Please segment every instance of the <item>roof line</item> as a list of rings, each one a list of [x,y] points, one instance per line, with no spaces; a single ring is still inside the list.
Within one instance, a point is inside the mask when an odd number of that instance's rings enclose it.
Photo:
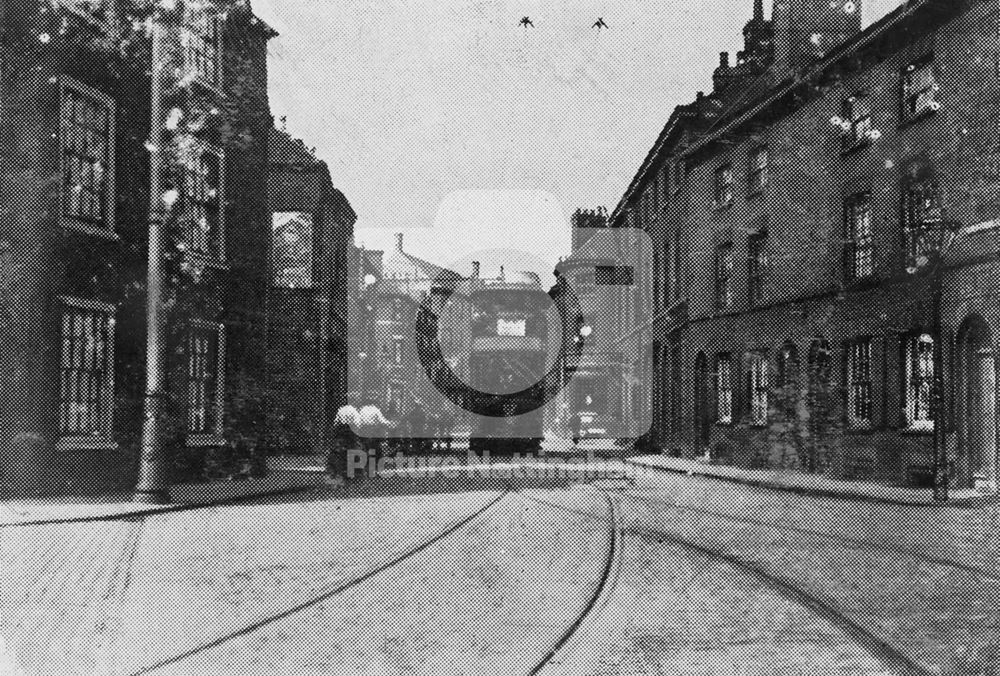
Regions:
[[[905,6],[901,6],[859,34],[855,38],[844,43],[834,53],[777,88],[759,103],[696,142],[682,152],[680,157],[688,157],[708,144],[730,132],[734,128],[741,125],[790,92],[804,80],[836,63],[853,50],[866,45],[932,1],[933,0],[910,0]],[[652,161],[662,146],[665,135],[653,147],[609,218],[609,222],[617,219],[623,207],[632,197],[636,187],[641,183]],[[680,105],[675,108],[674,114],[684,105]]]

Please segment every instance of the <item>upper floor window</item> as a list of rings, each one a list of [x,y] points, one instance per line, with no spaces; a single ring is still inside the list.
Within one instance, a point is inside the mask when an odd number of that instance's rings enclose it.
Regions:
[[[221,434],[222,428],[223,390],[225,351],[224,327],[220,324],[201,322],[196,322],[189,328],[187,340],[187,358],[188,418],[187,431],[191,434]]]
[[[915,429],[933,430],[934,424],[933,386],[935,368],[934,357],[934,337],[925,334],[910,337],[907,341],[905,355],[905,382],[906,386],[905,399],[906,424]]]
[[[940,185],[936,182],[927,182],[912,184],[908,187],[905,196],[904,219],[904,236],[907,255],[912,259],[919,259],[933,253],[928,249],[931,245],[926,236],[929,230],[939,224],[942,219],[943,200]]]
[[[748,282],[749,300],[752,307],[763,303],[764,295],[765,272],[767,267],[766,246],[766,237],[762,235],[750,236],[748,243],[749,254],[748,259]]]
[[[933,56],[928,56],[907,66],[903,74],[903,112],[905,120],[911,121],[938,110],[940,106],[937,97],[939,88],[936,78]]]
[[[733,420],[733,380],[732,357],[727,354],[719,354],[716,359],[716,421],[720,424],[730,424]]]
[[[843,130],[842,141],[843,149],[847,151],[866,146],[872,142],[876,133],[873,127],[870,101],[867,96],[859,94],[845,100],[843,106]]]
[[[733,170],[731,165],[725,165],[716,169],[714,176],[714,202],[716,206],[725,206],[732,203],[734,196],[734,177]]]
[[[765,147],[761,147],[754,150],[751,154],[750,159],[748,187],[751,194],[757,193],[763,190],[768,183],[769,177],[769,150]]]
[[[870,192],[856,194],[848,200],[847,208],[848,228],[848,277],[854,280],[866,278],[874,274],[874,244],[872,228],[872,200]]]
[[[752,353],[749,357],[748,383],[750,407],[750,422],[754,425],[766,425],[768,420],[768,393],[769,389],[767,360],[764,355],[757,353]]]
[[[732,244],[725,244],[718,247],[716,254],[715,285],[716,297],[716,310],[725,311],[732,307],[733,298],[732,281],[734,266]]]
[[[221,210],[223,185],[222,151],[206,146],[197,148],[180,163],[181,179],[182,217],[186,230],[186,243],[192,252],[209,257],[214,260],[222,260],[224,249],[224,236],[222,210]]]
[[[111,433],[113,398],[113,346],[114,324],[113,307],[93,302],[63,299],[64,306],[61,318],[60,395],[59,402],[59,433],[64,437],[110,438]]]
[[[274,286],[286,288],[311,288],[313,284],[313,257],[314,235],[313,214],[306,212],[274,212],[272,216],[272,282]]]
[[[113,231],[113,204],[114,188],[113,175],[114,153],[114,106],[111,98],[93,89],[67,78],[62,78],[60,90],[60,144],[62,221],[67,224],[81,225],[107,231]]]
[[[198,3],[202,6],[187,7],[182,38],[185,67],[188,77],[213,87],[219,87],[221,83],[221,22],[217,11],[211,3]]]
[[[684,161],[678,160],[672,165],[673,177],[671,181],[672,191],[675,194],[679,192],[683,186],[685,178],[685,170]]]
[[[854,342],[850,345],[848,353],[847,383],[848,387],[848,422],[851,427],[858,428],[870,427],[873,419],[872,347],[871,339],[862,339]]]

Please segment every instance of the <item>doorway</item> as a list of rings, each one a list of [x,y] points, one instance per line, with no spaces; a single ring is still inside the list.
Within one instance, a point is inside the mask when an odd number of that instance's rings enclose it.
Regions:
[[[996,361],[993,349],[991,330],[982,318],[976,317],[966,321],[960,334],[961,386],[959,403],[962,409],[959,416],[962,445],[958,480],[963,485],[984,492],[995,493],[998,487],[997,466],[998,445],[997,440],[997,392]]]

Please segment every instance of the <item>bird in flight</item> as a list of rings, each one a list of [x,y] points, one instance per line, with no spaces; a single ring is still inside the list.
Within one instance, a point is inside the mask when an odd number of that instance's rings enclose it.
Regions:
[[[525,28],[529,26],[534,27],[534,25],[529,17],[525,16],[520,20],[519,25]]]
[[[603,28],[608,28],[607,24],[604,21],[602,17],[598,17],[597,21],[593,24],[593,27],[598,29],[599,30]]]

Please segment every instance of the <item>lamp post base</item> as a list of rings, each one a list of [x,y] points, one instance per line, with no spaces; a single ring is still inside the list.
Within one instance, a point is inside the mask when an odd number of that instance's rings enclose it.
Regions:
[[[141,504],[160,505],[171,504],[171,499],[168,490],[136,490],[133,496],[133,502]]]

